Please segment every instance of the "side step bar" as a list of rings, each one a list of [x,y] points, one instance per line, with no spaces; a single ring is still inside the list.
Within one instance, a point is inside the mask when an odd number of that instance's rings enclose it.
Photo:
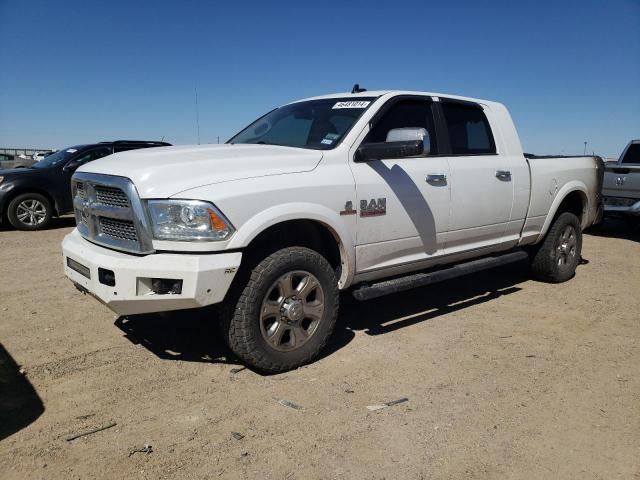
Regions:
[[[390,280],[383,281],[369,285],[361,286],[353,291],[353,295],[356,299],[361,301],[368,300],[390,294],[428,285],[455,278],[472,273],[520,261],[528,258],[528,254],[522,250],[517,250],[510,253],[496,256],[486,257],[454,265],[450,267],[431,272],[414,274]]]

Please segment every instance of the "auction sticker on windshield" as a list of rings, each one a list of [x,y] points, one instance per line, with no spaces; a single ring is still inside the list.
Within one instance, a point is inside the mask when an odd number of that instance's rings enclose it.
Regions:
[[[339,134],[331,133],[327,133],[323,139],[320,143],[323,144],[330,145],[340,136]]]
[[[352,108],[361,109],[365,108],[372,102],[368,101],[344,101],[342,102],[338,102],[331,108],[334,109]]]

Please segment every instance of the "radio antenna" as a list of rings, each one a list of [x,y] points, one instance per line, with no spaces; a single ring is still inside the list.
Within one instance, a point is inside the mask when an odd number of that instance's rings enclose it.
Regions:
[[[200,132],[199,117],[198,96],[197,91],[197,87],[195,87],[195,100],[196,116],[197,136],[198,145],[200,145]]]

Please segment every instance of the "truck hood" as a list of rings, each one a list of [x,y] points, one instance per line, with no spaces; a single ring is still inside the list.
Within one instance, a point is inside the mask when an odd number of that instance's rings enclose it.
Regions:
[[[270,145],[225,144],[218,145],[174,146],[132,150],[111,155],[82,166],[78,171],[126,177],[133,181],[141,198],[168,198],[186,190],[207,185],[250,178],[310,171],[316,167],[322,158],[322,152],[314,150]]]

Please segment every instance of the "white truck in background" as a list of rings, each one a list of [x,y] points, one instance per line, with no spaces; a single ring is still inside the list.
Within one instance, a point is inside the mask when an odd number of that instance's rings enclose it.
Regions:
[[[225,338],[234,353],[253,368],[270,372],[286,371],[313,360],[327,343],[337,318],[340,290],[350,289],[361,300],[428,284],[478,270],[529,258],[535,278],[552,283],[570,280],[581,258],[582,230],[600,219],[603,164],[599,157],[525,157],[508,110],[499,103],[450,95],[403,91],[359,91],[354,92],[316,97],[287,104],[262,116],[223,145],[163,147],[114,154],[81,167],[73,177],[72,186],[77,228],[62,241],[65,273],[83,293],[90,293],[120,315],[192,308],[218,304]]]
[[[617,162],[605,164],[605,171],[603,185],[603,196],[605,216],[619,216],[637,220],[640,219],[640,139],[629,142]]]

